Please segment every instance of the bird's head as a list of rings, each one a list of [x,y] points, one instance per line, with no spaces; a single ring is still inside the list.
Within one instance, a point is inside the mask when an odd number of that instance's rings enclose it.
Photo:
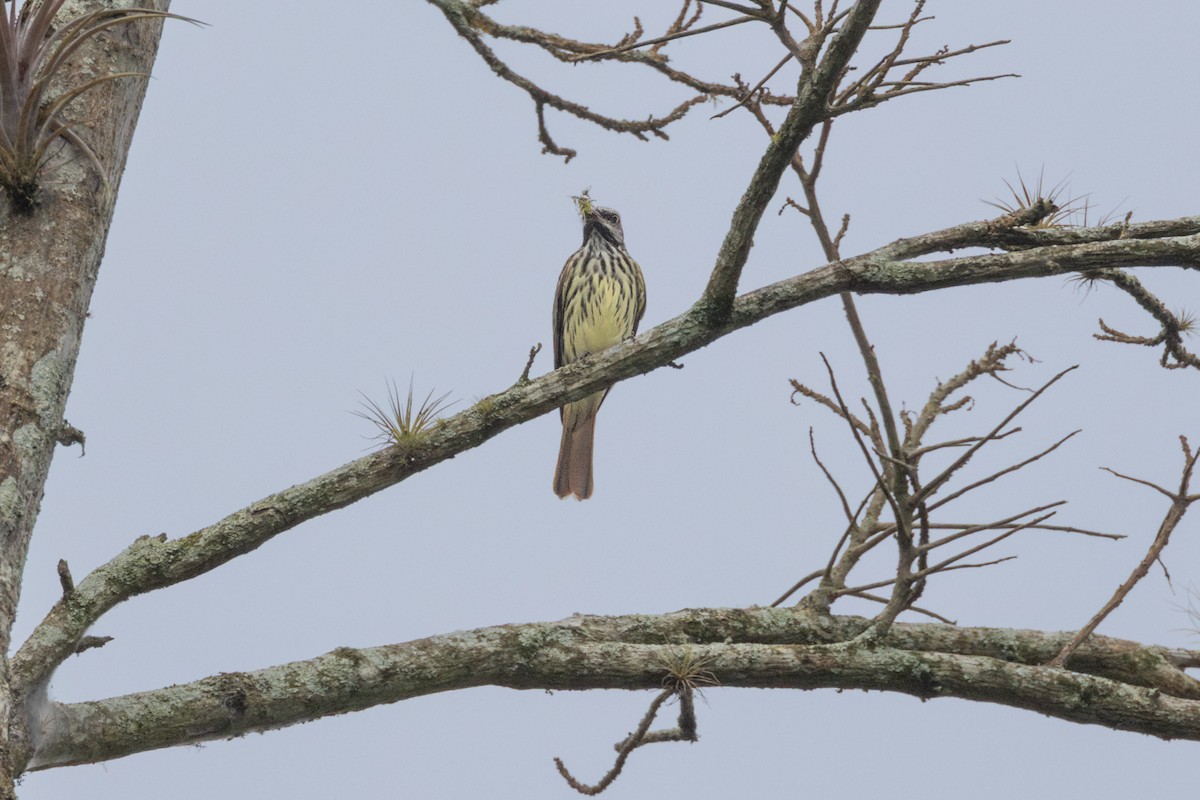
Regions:
[[[582,204],[580,209],[584,224],[584,242],[594,236],[599,236],[614,245],[624,247],[624,241],[623,230],[619,213],[613,209],[589,204]]]

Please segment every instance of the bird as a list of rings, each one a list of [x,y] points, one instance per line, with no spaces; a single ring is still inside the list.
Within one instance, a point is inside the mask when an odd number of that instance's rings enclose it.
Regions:
[[[605,350],[635,335],[645,310],[646,290],[642,270],[626,249],[620,215],[616,210],[594,205],[586,194],[575,199],[583,219],[583,244],[566,262],[558,280],[553,308],[554,360],[556,369]],[[553,485],[554,492],[560,499],[572,495],[580,501],[591,497],[593,490],[593,442],[596,415],[609,390],[605,389],[561,407],[562,436]]]

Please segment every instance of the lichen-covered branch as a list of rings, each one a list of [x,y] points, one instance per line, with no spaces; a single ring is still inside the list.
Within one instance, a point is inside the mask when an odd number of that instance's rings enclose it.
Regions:
[[[276,535],[314,517],[356,502],[482,443],[512,427],[622,380],[657,369],[726,335],[777,314],[842,292],[908,294],[949,287],[1065,274],[1134,264],[1188,267],[1200,266],[1200,235],[1129,238],[1037,247],[1010,252],[919,262],[891,260],[894,253],[925,254],[952,241],[953,247],[984,246],[1008,240],[997,222],[975,223],[896,242],[866,254],[820,267],[738,297],[724,324],[714,328],[693,309],[605,352],[488,397],[440,423],[417,443],[377,451],[301,484],[270,495],[199,531],[178,539],[144,538],[76,584],[75,591],[56,605],[14,657],[12,667],[16,685],[27,688],[43,679],[74,650],[79,638],[107,610],[130,597],[195,577],[258,547]],[[1179,220],[1147,230],[1172,233],[1190,222]]]
[[[1160,325],[1160,333],[1151,337],[1134,336],[1117,330],[1105,324],[1102,319],[1099,323],[1103,333],[1093,335],[1097,340],[1164,348],[1159,364],[1168,369],[1191,368],[1200,369],[1200,358],[1183,344],[1184,336],[1195,331],[1195,317],[1185,312],[1176,313],[1171,311],[1164,302],[1148,290],[1137,278],[1125,271],[1115,269],[1097,272],[1093,280],[1107,282],[1128,294]]]
[[[0,426],[0,652],[10,653],[10,633],[21,591],[26,556],[56,444],[70,433],[62,418],[81,341],[84,318],[96,280],[113,211],[112,196],[124,165],[146,87],[145,80],[96,80],[97,74],[149,73],[157,51],[162,21],[143,19],[128,26],[119,37],[86,37],[54,73],[61,86],[92,86],[63,109],[73,135],[61,137],[62,150],[37,165],[46,179],[39,182],[27,214],[0,215]],[[11,799],[24,745],[23,693],[11,683],[6,663],[0,670],[0,798]],[[79,1],[64,5],[57,21],[60,30],[74,21],[111,8],[111,4]],[[0,69],[0,82],[11,86],[30,65],[13,58]],[[141,4],[154,13],[167,10],[167,0],[149,0]],[[103,164],[109,176],[96,173],[96,163]],[[49,32],[31,32],[35,42]]]
[[[50,705],[36,732],[32,769],[101,761],[151,749],[232,737],[443,691],[486,685],[525,689],[663,689],[666,667],[683,642],[691,655],[720,686],[786,689],[849,688],[902,692],[924,698],[953,697],[1025,708],[1063,719],[1175,738],[1200,739],[1200,683],[1187,676],[1177,664],[1200,662],[1200,653],[1171,651],[1096,636],[1076,652],[1077,673],[1041,666],[1069,636],[1042,632],[898,623],[873,648],[846,644],[870,623],[863,618],[814,616],[795,609],[701,609],[656,616],[598,617],[577,616],[559,622],[498,626],[367,649],[341,648],[318,658],[245,673],[227,673],[182,685],[92,702]]]

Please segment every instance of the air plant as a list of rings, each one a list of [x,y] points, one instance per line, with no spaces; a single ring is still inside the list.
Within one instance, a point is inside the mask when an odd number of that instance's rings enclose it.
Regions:
[[[386,409],[364,395],[363,410],[354,412],[358,416],[371,422],[379,431],[373,438],[380,442],[380,446],[416,444],[435,424],[440,413],[454,404],[446,402],[449,392],[434,399],[432,389],[418,408],[414,408],[413,386],[411,379],[407,399],[402,401],[394,381],[389,384],[387,405]]]
[[[108,175],[94,150],[75,132],[81,123],[65,121],[64,112],[73,101],[98,85],[121,78],[147,77],[146,73],[126,72],[100,76],[78,85],[63,87],[61,93],[51,97],[49,90],[70,57],[93,36],[114,26],[143,19],[178,19],[198,24],[195,20],[168,12],[142,8],[98,9],[70,19],[55,28],[53,22],[66,0],[7,0],[0,9],[0,184],[14,213],[28,215],[35,209],[39,179],[47,161],[49,147],[61,138],[85,155],[102,180],[106,196],[111,190]]]
[[[1027,226],[1036,229],[1045,229],[1073,227],[1071,220],[1078,212],[1083,211],[1085,225],[1088,210],[1087,196],[1077,197],[1068,197],[1060,204],[1059,200],[1070,190],[1066,178],[1047,190],[1043,185],[1044,171],[1040,172],[1036,186],[1031,190],[1018,169],[1018,183],[1020,191],[1007,180],[1003,181],[1012,195],[1012,202],[1001,200],[983,202],[1010,214],[1027,210],[1040,200],[1045,200],[1054,206],[1054,210],[1043,218]]]

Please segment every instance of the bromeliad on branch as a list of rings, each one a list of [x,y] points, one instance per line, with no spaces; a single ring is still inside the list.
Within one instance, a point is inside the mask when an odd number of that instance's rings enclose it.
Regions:
[[[13,0],[0,10],[0,185],[14,214],[30,215],[36,207],[39,180],[51,157],[50,146],[61,139],[82,152],[101,179],[106,200],[111,193],[109,175],[93,149],[77,134],[82,121],[67,121],[64,111],[79,96],[103,83],[125,77],[147,77],[142,73],[127,72],[103,75],[73,86],[54,86],[62,68],[87,40],[114,26],[139,20],[172,18],[200,24],[197,20],[148,8],[97,9],[54,26],[54,20],[66,0],[47,0],[40,2]]]

